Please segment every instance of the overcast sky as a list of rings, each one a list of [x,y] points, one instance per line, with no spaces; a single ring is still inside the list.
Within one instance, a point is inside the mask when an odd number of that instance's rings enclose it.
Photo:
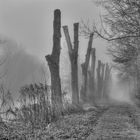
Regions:
[[[24,47],[30,51],[32,53],[39,56],[40,58],[44,58],[45,55],[50,52],[52,45],[52,33],[53,17],[53,13],[54,9],[58,8],[61,10],[62,14],[62,25],[68,25],[70,29],[71,35],[73,32],[73,23],[75,22],[79,22],[82,20],[80,19],[87,21],[88,19],[92,22],[93,20],[97,22],[98,24],[99,18],[99,14],[100,10],[99,7],[96,7],[92,0],[0,0],[0,33],[10,37],[22,43]],[[98,40],[94,40],[94,45],[97,49],[97,53],[99,54],[101,59],[106,60],[108,59],[104,53],[105,53],[105,45],[102,41]],[[80,39],[80,51],[87,47],[88,40],[86,40]],[[63,42],[65,41],[64,36],[62,36],[62,45],[64,44]]]

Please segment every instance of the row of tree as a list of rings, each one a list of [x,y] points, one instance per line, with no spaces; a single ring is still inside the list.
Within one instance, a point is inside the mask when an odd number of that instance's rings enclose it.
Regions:
[[[89,39],[85,61],[81,66],[82,70],[83,83],[81,87],[80,94],[79,93],[78,72],[78,60],[79,40],[79,23],[74,23],[74,42],[72,45],[71,39],[69,33],[68,26],[63,26],[63,29],[68,48],[69,57],[71,66],[71,79],[72,99],[72,104],[76,105],[81,103],[82,102],[86,102],[92,99],[92,101],[98,100],[102,97],[104,97],[104,93],[108,93],[107,89],[110,78],[110,68],[108,64],[103,64],[99,59],[96,67],[96,52],[95,48],[92,48],[92,44],[94,36],[94,33],[91,33]],[[53,27],[54,31],[53,36],[53,46],[52,53],[53,54],[45,56],[48,63],[51,75],[51,96],[52,104],[55,108],[56,106],[62,108],[63,106],[62,100],[61,81],[59,72],[60,72],[59,62],[60,58],[61,42],[61,13],[58,9],[54,11],[54,16]],[[95,67],[96,69],[97,72],[95,72]]]

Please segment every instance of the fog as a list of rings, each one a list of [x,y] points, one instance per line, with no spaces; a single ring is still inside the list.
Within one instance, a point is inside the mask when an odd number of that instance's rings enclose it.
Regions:
[[[39,58],[32,54],[27,51],[24,46],[22,46],[19,42],[19,44],[15,41],[6,37],[1,37],[1,42],[0,46],[1,54],[1,60],[4,61],[5,61],[3,65],[1,65],[1,75],[5,74],[5,75],[1,80],[2,83],[4,83],[5,88],[11,91],[13,96],[15,97],[20,94],[18,92],[20,88],[21,87],[28,84],[33,83],[37,83],[41,82],[44,83],[44,82],[49,80],[49,77],[47,65],[40,60],[39,59]]]
[[[110,90],[109,94],[110,100],[112,103],[115,102],[125,102],[133,104],[133,100],[134,88],[134,82],[132,78],[127,78],[129,77],[124,78],[119,76],[119,72],[117,73],[113,73],[112,76],[112,82],[110,86]]]
[[[2,74],[5,73],[5,76],[1,79],[0,80],[1,83],[4,83],[5,88],[11,91],[12,94],[15,100],[19,95],[19,89],[23,86],[32,83],[43,83],[46,81],[49,85],[50,83],[50,74],[49,69],[47,65],[47,61],[46,63],[42,62],[39,58],[34,55],[27,50],[25,48],[22,44],[17,42],[12,39],[9,38],[2,35],[0,37],[0,55],[1,61],[6,60],[2,66],[0,68],[0,75],[4,75]],[[112,81],[110,84],[110,89],[108,95],[109,95],[110,103],[119,102],[125,102],[133,104],[134,86],[134,82],[132,78],[126,78],[120,77],[118,72],[112,71]],[[68,53],[66,48],[67,48],[65,44],[63,44],[64,49],[61,52],[60,74],[61,74],[62,89],[66,91],[67,92],[71,93],[70,79],[70,65]],[[82,73],[81,73],[79,69],[79,79]],[[79,81],[79,88],[81,84],[81,80],[79,80]],[[80,70],[80,65],[79,68]]]

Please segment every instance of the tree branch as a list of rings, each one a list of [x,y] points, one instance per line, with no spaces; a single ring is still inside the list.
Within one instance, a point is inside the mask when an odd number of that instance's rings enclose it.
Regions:
[[[69,53],[72,53],[72,45],[69,33],[68,28],[68,26],[63,26],[63,28],[66,40],[68,47]]]

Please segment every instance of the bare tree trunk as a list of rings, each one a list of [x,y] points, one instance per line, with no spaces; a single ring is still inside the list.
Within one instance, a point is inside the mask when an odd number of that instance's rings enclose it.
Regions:
[[[54,16],[53,27],[54,31],[53,36],[53,48],[52,53],[51,55],[47,55],[46,58],[46,59],[48,63],[51,75],[51,92],[52,92],[51,96],[52,104],[54,108],[55,109],[59,107],[59,108],[61,112],[62,106],[62,97],[61,84],[59,68],[60,52],[61,46],[60,48],[61,36],[61,13],[59,9],[56,9],[54,12]]]
[[[96,57],[96,50],[97,49],[93,48],[91,50],[91,65],[90,69],[88,73],[88,78],[89,92],[90,96],[89,94],[89,100],[93,102],[94,104],[95,96],[95,71]]]
[[[97,98],[99,101],[101,94],[101,62],[102,61],[98,60],[98,65],[96,70],[97,72],[97,87],[96,92]]]
[[[71,79],[72,95],[72,103],[75,104],[79,104],[79,94],[78,79],[78,54],[79,42],[78,37],[79,27],[79,23],[75,23],[74,26],[74,48],[72,45],[68,29],[68,26],[63,26],[63,28],[67,44],[69,53],[70,60],[71,66]]]
[[[90,34],[90,38],[89,39],[87,51],[85,61],[83,64],[81,64],[82,69],[83,81],[84,79],[83,84],[81,88],[81,97],[83,101],[87,101],[87,86],[88,78],[87,80],[88,74],[88,69],[90,58],[91,51],[92,47],[93,37],[94,34],[92,34],[94,33]]]
[[[105,66],[105,71],[104,82],[104,86],[103,90],[104,94],[103,96],[105,99],[108,98],[108,94],[110,86],[109,88],[109,85],[111,80],[111,76],[110,72],[111,74],[111,69],[108,64],[107,62]]]
[[[101,84],[100,82],[101,86],[101,97],[103,100],[104,90],[104,83],[105,85],[104,80],[105,76],[104,78],[105,74],[105,64],[102,63],[101,66]]]
[[[92,58],[91,67],[91,71],[94,78],[95,76],[95,70],[96,56],[96,49],[94,48],[92,48],[91,53]]]

